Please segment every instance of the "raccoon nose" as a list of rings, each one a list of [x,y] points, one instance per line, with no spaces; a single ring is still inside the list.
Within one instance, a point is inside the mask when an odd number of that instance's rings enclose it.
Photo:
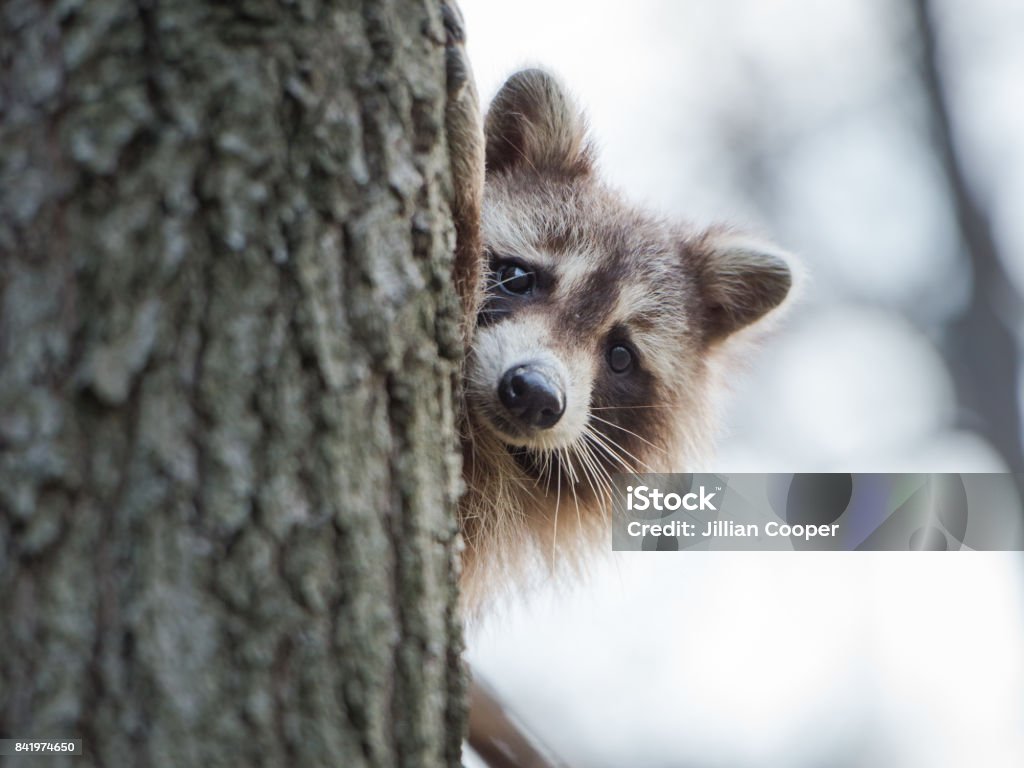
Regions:
[[[498,388],[499,399],[507,410],[519,421],[528,426],[543,429],[551,428],[559,421],[565,409],[565,399],[562,390],[547,372],[534,365],[525,365],[510,369],[503,375]]]

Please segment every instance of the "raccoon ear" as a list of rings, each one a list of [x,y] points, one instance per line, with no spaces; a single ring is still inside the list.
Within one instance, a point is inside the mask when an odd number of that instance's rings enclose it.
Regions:
[[[794,283],[796,262],[793,257],[770,243],[748,236],[721,230],[711,230],[689,247],[697,265],[697,275],[705,307],[705,337],[709,343],[714,343],[759,320],[782,305],[791,296]]]
[[[507,80],[492,102],[485,119],[486,151],[486,169],[488,174],[503,172],[522,165],[537,171],[569,176],[587,175],[592,169],[592,150],[586,136],[586,122],[581,112],[559,81],[554,76],[540,69],[527,69],[516,73]]]

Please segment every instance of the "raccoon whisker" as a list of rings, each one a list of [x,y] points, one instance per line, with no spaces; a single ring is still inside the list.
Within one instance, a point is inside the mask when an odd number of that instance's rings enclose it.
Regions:
[[[552,453],[546,450],[543,454],[543,462],[541,470],[542,475],[545,477],[545,494],[547,495],[550,491],[550,487],[553,474],[554,461]]]
[[[523,492],[534,501],[537,501],[537,497],[525,481],[525,478],[518,472],[508,473],[507,480],[519,490]],[[537,489],[537,480],[535,479],[533,483],[534,489]]]
[[[667,453],[664,449],[636,433],[610,421],[606,420],[595,415],[591,414],[591,417],[595,420],[610,426],[621,430],[634,437],[635,437],[661,453]]]
[[[630,471],[632,471],[631,467],[623,462],[622,458],[614,448],[619,446],[612,439],[596,430],[593,426],[588,424],[584,429],[584,437],[590,441],[592,445],[596,446],[616,460]]]
[[[601,497],[592,481],[592,465],[585,451],[586,445],[584,442],[578,442],[573,444],[572,449],[573,453],[579,458],[581,466],[581,474],[583,478],[588,484],[597,499]]]
[[[613,438],[598,431],[592,427],[590,427],[593,437],[597,438],[607,446],[613,447],[632,460],[637,464],[652,472],[654,471],[649,465],[639,459]]]
[[[500,287],[509,282],[518,278],[513,277],[503,280],[497,280],[492,277],[488,276],[486,284],[488,288],[493,288]]]
[[[606,472],[601,466],[593,452],[591,445],[585,440],[581,440],[577,445],[576,449],[585,470],[585,477],[599,504],[602,514],[607,518],[607,503],[611,496],[611,486]]]
[[[569,478],[574,484],[580,482],[571,459],[571,447],[568,448],[559,449],[559,455],[563,462],[565,463]]]
[[[597,456],[593,451],[592,447],[588,446],[588,450],[591,454],[595,467],[595,479],[597,479],[603,489],[602,506],[602,511],[607,513],[607,506],[614,494],[612,482],[608,471],[601,465]]]
[[[561,476],[561,471],[556,476],[556,499],[552,535],[551,564],[553,567],[556,561],[557,549],[558,517],[560,506]]]
[[[575,488],[579,481],[572,461],[571,448],[562,450],[561,454],[567,464],[570,477],[570,489],[573,495],[574,504],[577,517],[578,523],[582,528],[582,520],[580,512],[579,501]]]
[[[585,437],[605,454],[619,464],[627,472],[634,472],[634,468],[627,464],[621,456],[605,443],[599,434],[588,426],[584,433]]]
[[[533,490],[524,482],[520,479],[516,477],[515,484],[518,489],[525,493],[532,500],[537,501],[537,496],[533,492]]]
[[[609,501],[613,497],[614,493],[613,483],[611,478],[611,474],[607,467],[601,462],[592,444],[588,443],[586,447],[594,462],[596,469],[605,489],[606,497]]]
[[[589,411],[616,410],[649,409],[661,408],[662,409],[672,409],[676,407],[671,405],[647,404],[649,405],[644,405],[626,406],[622,405],[590,407]]]
[[[483,308],[478,313],[478,318],[481,320],[494,320],[510,316],[511,312],[507,310],[495,309],[491,309]]]
[[[577,443],[577,451],[589,474],[588,480],[590,476],[601,485],[601,490],[606,493],[610,490],[610,486],[605,486],[602,482],[606,477],[606,473],[597,458],[590,443],[584,438]]]
[[[649,465],[639,459],[617,442],[608,436],[600,433],[588,426],[588,430],[592,438],[596,440],[607,450],[612,446],[616,449],[624,454],[649,472],[656,472]],[[627,466],[620,456],[619,458],[623,466]],[[636,469],[628,468],[628,472],[636,472]]]

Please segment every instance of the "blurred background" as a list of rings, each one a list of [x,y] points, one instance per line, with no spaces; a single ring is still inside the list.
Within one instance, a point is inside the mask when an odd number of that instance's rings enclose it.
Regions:
[[[539,64],[560,74],[588,112],[605,177],[637,203],[700,226],[723,220],[764,234],[801,256],[810,276],[801,304],[758,353],[730,395],[714,471],[1022,472],[1024,219],[1024,4],[1010,0],[772,2],[655,0],[501,4],[463,0],[471,56],[485,101],[515,68]],[[470,659],[531,726],[573,765],[584,766],[1024,766],[1024,567],[1020,553],[872,554],[615,553],[604,558],[584,585],[551,588],[498,610],[470,631]]]

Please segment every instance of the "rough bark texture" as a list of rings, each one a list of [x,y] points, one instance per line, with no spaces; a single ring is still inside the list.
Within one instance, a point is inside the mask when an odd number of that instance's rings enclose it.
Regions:
[[[450,283],[453,236],[444,134],[444,38],[439,11],[427,0],[215,3],[149,0],[28,1],[3,3],[0,33],[0,612],[0,737],[84,738],[85,758],[18,758],[18,764],[240,766],[244,765],[427,766],[457,764],[464,711],[453,557],[458,470],[451,391],[460,353],[457,301]]]

